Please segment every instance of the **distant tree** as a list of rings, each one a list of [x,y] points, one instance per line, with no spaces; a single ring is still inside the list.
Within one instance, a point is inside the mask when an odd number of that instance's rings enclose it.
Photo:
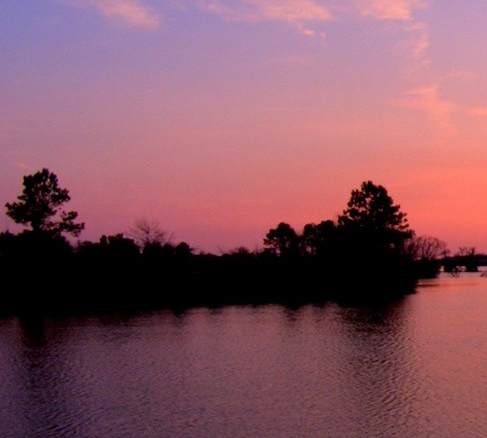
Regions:
[[[459,257],[465,257],[474,256],[476,253],[476,248],[474,247],[459,247],[458,250],[455,255]]]
[[[423,235],[424,236],[413,236],[405,242],[405,251],[410,255],[413,260],[431,260],[442,259],[448,255],[447,243],[435,237]]]
[[[119,233],[117,234],[108,236],[104,235],[100,238],[100,243],[101,247],[105,249],[108,254],[118,260],[135,260],[140,253],[139,248],[132,238],[130,238],[123,235],[123,233]]]
[[[457,259],[461,259],[461,263],[465,268],[466,272],[477,272],[479,264],[478,257],[476,253],[476,247],[459,247],[458,251],[456,254]]]
[[[264,247],[281,256],[294,256],[299,254],[299,236],[293,228],[288,224],[284,222],[280,222],[276,228],[269,230],[264,239]]]
[[[135,226],[127,233],[142,250],[147,246],[155,247],[156,246],[162,246],[167,243],[168,243],[167,232],[162,230],[158,222],[153,220],[152,222],[146,218],[140,218],[135,220]]]
[[[337,221],[339,226],[346,229],[347,233],[357,238],[364,238],[370,243],[381,246],[385,248],[400,250],[404,241],[409,238],[412,237],[413,233],[409,226],[406,213],[402,212],[399,205],[395,204],[385,188],[370,181],[364,181],[359,189],[352,191],[347,207],[339,217]]]
[[[223,255],[230,255],[236,257],[244,257],[251,256],[253,255],[250,250],[246,247],[242,246],[238,247],[237,247],[232,250],[231,250],[226,254]]]
[[[84,228],[84,223],[76,223],[75,221],[78,215],[76,211],[66,211],[62,210],[62,206],[71,200],[68,190],[58,186],[58,178],[55,174],[50,172],[47,168],[43,169],[31,175],[23,176],[23,193],[17,197],[18,201],[5,204],[7,216],[11,218],[15,223],[30,227],[31,231],[38,233],[43,232],[49,234],[54,237],[67,233],[77,237]]]
[[[336,224],[331,220],[326,220],[319,223],[320,224],[309,223],[304,226],[300,241],[302,254],[317,256],[323,256],[332,252],[334,247],[336,234]]]
[[[429,236],[413,236],[405,241],[404,247],[404,251],[413,261],[413,265],[417,278],[433,278],[437,276],[448,253],[447,243],[437,238]]]
[[[175,253],[177,257],[187,258],[191,256],[193,252],[193,250],[188,243],[184,242],[181,242],[175,246]]]

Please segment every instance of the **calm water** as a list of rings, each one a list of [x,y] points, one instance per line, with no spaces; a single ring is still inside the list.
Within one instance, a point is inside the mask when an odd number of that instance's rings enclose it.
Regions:
[[[446,276],[421,283],[414,294],[388,305],[364,306],[339,306],[333,303],[291,309],[279,306],[233,307],[218,309],[195,309],[178,315],[163,311],[128,317],[48,319],[27,324],[15,318],[0,321],[0,438],[82,437],[87,438],[205,438],[404,437],[487,437],[487,278],[476,274],[463,274],[457,278]]]

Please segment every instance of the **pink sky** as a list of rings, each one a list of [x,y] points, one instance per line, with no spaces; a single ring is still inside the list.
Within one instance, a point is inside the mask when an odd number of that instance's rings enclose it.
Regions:
[[[50,0],[25,4],[16,0],[3,0],[0,5],[0,202],[12,202],[20,194],[22,177],[45,167],[54,172],[73,198],[67,207],[76,211],[86,226],[80,240],[98,240],[102,234],[126,233],[141,217],[157,223],[176,242],[185,241],[198,251],[219,252],[242,247],[261,248],[265,234],[283,220],[300,232],[305,224],[335,218],[345,208],[351,192],[367,179],[384,186],[406,214],[416,235],[429,235],[445,241],[453,254],[461,246],[474,246],[478,252],[487,252],[487,26],[486,1],[370,0]],[[5,216],[3,229],[17,230]]]

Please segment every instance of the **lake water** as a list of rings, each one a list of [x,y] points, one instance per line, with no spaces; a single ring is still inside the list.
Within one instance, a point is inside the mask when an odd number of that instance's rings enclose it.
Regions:
[[[0,438],[54,438],[67,437],[98,438],[285,438],[448,437],[487,437],[487,276],[463,273],[458,277],[441,274],[439,278],[420,282],[415,293],[388,304],[303,306],[295,309],[274,305],[189,310],[180,314],[164,311],[127,316],[54,318],[28,322],[13,318],[0,320]]]

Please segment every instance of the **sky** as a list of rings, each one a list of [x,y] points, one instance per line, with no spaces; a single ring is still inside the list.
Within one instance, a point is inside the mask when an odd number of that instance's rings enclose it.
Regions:
[[[487,4],[482,0],[203,0],[1,0],[0,11],[0,203],[13,202],[22,193],[22,178],[45,167],[58,176],[59,186],[68,189],[71,199],[64,209],[77,211],[85,227],[78,240],[97,241],[102,235],[127,234],[142,219],[164,231],[172,243],[186,242],[197,252],[222,253],[244,247],[250,250],[262,249],[265,235],[283,221],[300,233],[305,224],[334,219],[346,208],[351,192],[367,181],[382,185],[407,218],[416,235],[442,239],[453,254],[461,247],[474,247],[478,253],[487,252]],[[0,231],[20,230],[5,214]]]

